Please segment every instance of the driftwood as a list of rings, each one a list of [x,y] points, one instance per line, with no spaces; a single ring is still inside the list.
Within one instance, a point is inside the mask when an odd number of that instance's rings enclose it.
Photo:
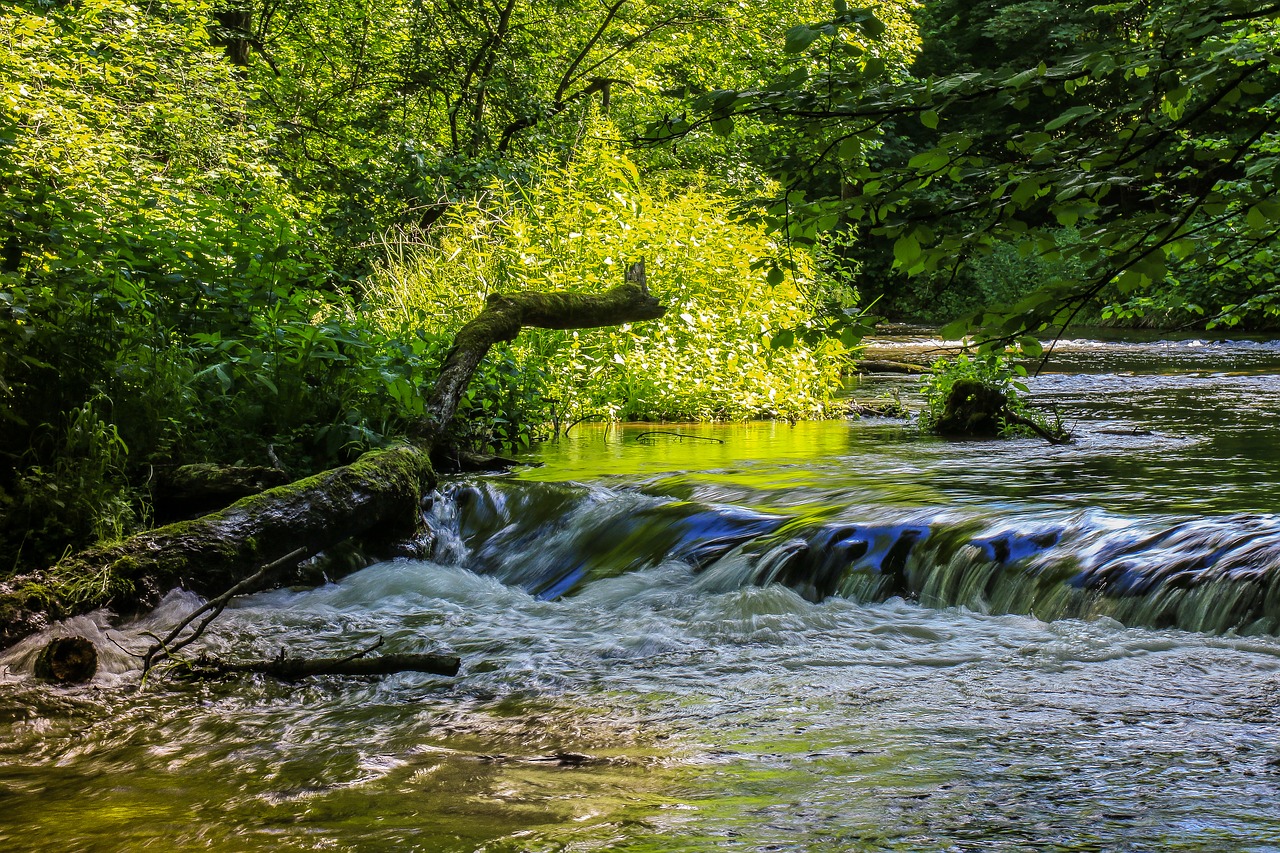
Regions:
[[[932,372],[931,367],[912,363],[881,360],[863,360],[855,363],[855,370],[860,373],[873,374],[899,374],[918,375]]]
[[[0,585],[0,647],[6,647],[46,627],[50,622],[106,607],[127,613],[154,605],[165,590],[181,585],[205,595],[216,594],[300,548],[308,556],[357,538],[378,543],[410,538],[421,524],[420,499],[436,482],[429,455],[453,416],[474,371],[494,344],[514,339],[523,326],[557,329],[590,328],[656,319],[666,310],[647,290],[643,260],[627,269],[625,284],[599,295],[529,292],[490,296],[484,310],[457,333],[411,445],[367,453],[354,463],[248,497],[217,513],[147,531],[117,543],[95,546],[43,571],[13,578]]]
[[[220,595],[209,600],[190,614],[164,637],[159,639],[143,656],[143,670],[144,678],[156,661],[170,657],[200,637],[213,620],[219,616],[233,597],[252,590],[274,570],[305,557],[305,549],[297,549],[284,557],[263,567],[252,575],[240,581]],[[205,617],[188,636],[179,639],[182,633],[197,617]]]
[[[900,419],[907,419],[911,418],[911,412],[898,400],[886,400],[869,402],[851,401],[848,405],[846,413],[849,417],[866,418],[870,417]]]
[[[293,681],[308,677],[324,675],[364,676],[384,675],[405,672],[418,672],[452,677],[457,675],[461,662],[457,656],[431,654],[391,654],[372,657],[357,656],[340,658],[326,658],[312,659],[281,657],[269,661],[226,662],[210,657],[197,658],[183,673],[183,677],[208,678],[241,673],[257,673],[287,681]]]
[[[663,430],[652,430],[641,433],[634,438],[635,442],[643,444],[654,444],[659,437],[682,441],[686,439],[693,441],[701,441],[711,443],[725,444],[724,440],[717,438],[673,431]]]

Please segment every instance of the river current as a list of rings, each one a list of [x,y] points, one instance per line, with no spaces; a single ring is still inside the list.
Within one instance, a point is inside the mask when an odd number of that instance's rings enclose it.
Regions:
[[[0,660],[0,849],[19,851],[216,850],[487,851],[1280,851],[1280,445],[1280,344],[1241,342],[1070,343],[1031,384],[1034,403],[1058,409],[1077,441],[941,441],[891,420],[713,426],[576,426],[568,439],[538,449],[514,475],[447,482],[427,513],[437,540],[431,559],[382,562],[320,588],[275,590],[237,600],[212,627],[203,647],[225,657],[346,654],[381,636],[387,651],[453,651],[464,663],[456,680],[406,673],[377,679],[319,678],[291,685],[251,678],[193,684],[141,680],[130,655],[201,602],[178,590],[141,622],[109,628],[102,614],[57,628],[93,637],[105,669],[88,687],[53,690],[28,676],[35,637]],[[916,379],[869,379],[851,390],[863,401],[891,393],[913,401]],[[881,341],[874,358],[918,358],[938,345],[924,337]]]

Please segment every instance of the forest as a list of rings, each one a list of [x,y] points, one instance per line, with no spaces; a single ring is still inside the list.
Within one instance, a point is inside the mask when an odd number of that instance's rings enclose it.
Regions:
[[[1036,357],[1043,339],[1072,323],[1268,329],[1276,310],[1276,9],[1251,3],[905,2],[876,5],[679,2],[163,2],[19,2],[3,10],[5,111],[0,132],[0,311],[0,541],[8,575],[46,566],[75,550],[165,521],[169,473],[190,464],[271,468],[294,480],[399,441],[419,417],[451,337],[492,292],[608,289],[640,257],[667,312],[661,321],[587,331],[533,330],[495,349],[479,369],[447,430],[451,446],[512,450],[556,436],[582,421],[797,419],[834,415],[841,377],[877,318],[934,323]]]
[[[1280,3],[1259,0],[589,0],[7,0],[0,21],[0,848],[24,851],[171,850],[680,851],[1279,850],[1280,600]]]

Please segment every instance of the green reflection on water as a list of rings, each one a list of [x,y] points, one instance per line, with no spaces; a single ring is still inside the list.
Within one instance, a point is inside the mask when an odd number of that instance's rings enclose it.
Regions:
[[[636,742],[610,748],[599,741],[617,739],[610,724],[593,730],[592,717],[603,709],[552,706],[542,702],[524,708],[510,700],[494,714],[477,714],[468,733],[450,734],[448,725],[437,735],[406,747],[403,734],[386,745],[389,754],[369,757],[370,737],[403,715],[382,707],[353,715],[350,749],[318,742],[314,750],[292,750],[283,758],[271,748],[270,739],[247,740],[228,731],[214,743],[206,743],[212,720],[197,719],[192,744],[166,741],[170,729],[106,732],[116,721],[100,718],[63,742],[43,742],[38,750],[47,757],[29,763],[6,761],[0,773],[0,848],[16,851],[224,850],[507,851],[561,850],[566,839],[610,838],[672,802],[666,792],[676,787],[664,751]],[[305,722],[290,718],[290,708],[280,707],[278,718],[263,720],[280,740],[306,740]],[[518,718],[522,729],[541,719],[549,729],[531,737],[503,735],[502,717]],[[182,694],[148,698],[164,717],[181,715]],[[67,720],[34,721],[36,728],[52,732],[67,726]],[[77,741],[121,740],[110,747]],[[555,745],[550,751],[532,752],[532,746]],[[486,732],[482,720],[488,716],[495,731]],[[75,713],[101,714],[86,706]]]

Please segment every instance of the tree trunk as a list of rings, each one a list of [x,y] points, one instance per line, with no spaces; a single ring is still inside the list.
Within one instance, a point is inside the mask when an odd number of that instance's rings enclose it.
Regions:
[[[47,570],[14,578],[0,586],[0,647],[8,646],[46,626],[49,620],[63,619],[104,607],[127,613],[155,605],[166,590],[180,585],[205,595],[218,593],[245,576],[301,547],[308,555],[332,548],[354,537],[408,538],[418,525],[420,496],[435,483],[426,450],[411,446],[367,453],[354,463],[242,499],[226,509],[195,519],[159,527],[114,543],[98,545],[66,559]],[[277,581],[296,565],[283,567]]]
[[[562,330],[601,327],[661,318],[666,310],[648,291],[643,259],[627,269],[625,283],[598,296],[569,293],[526,292],[490,295],[483,311],[459,331],[438,377],[432,398],[426,408],[427,414],[418,431],[419,441],[429,447],[435,445],[441,431],[451,420],[475,370],[494,344],[514,340],[523,326]]]
[[[421,523],[420,500],[435,484],[429,454],[450,422],[476,368],[495,343],[513,340],[523,326],[562,329],[599,327],[655,319],[666,311],[648,291],[642,260],[627,270],[626,283],[600,295],[530,292],[490,296],[484,310],[459,331],[438,378],[413,444],[367,453],[354,463],[248,497],[219,512],[143,532],[120,542],[98,545],[46,569],[0,583],[0,649],[44,628],[51,621],[107,607],[126,613],[154,605],[165,591],[180,584],[204,595],[217,593],[296,550],[312,555],[357,537],[387,542],[411,538]],[[295,567],[283,566],[277,582]]]

